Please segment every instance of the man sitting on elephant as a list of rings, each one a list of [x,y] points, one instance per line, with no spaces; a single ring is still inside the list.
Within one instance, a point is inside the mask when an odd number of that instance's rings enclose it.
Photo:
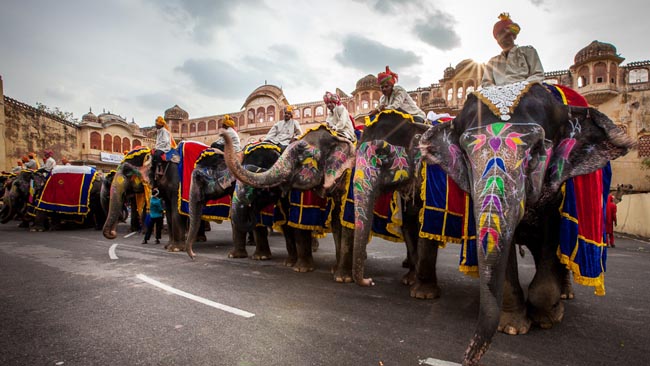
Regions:
[[[225,115],[222,124],[222,128],[225,130],[221,133],[227,133],[230,137],[232,141],[234,148],[237,153],[241,152],[241,144],[240,139],[235,129],[235,123],[233,119],[232,119],[229,114]],[[216,148],[223,151],[224,147],[224,137],[219,137],[216,141],[211,144],[211,147]]]
[[[276,123],[262,140],[263,141],[267,141],[278,145],[283,150],[292,142],[302,135],[302,131],[298,122],[292,119],[293,106],[286,106],[284,109],[284,119]]]
[[[346,107],[342,105],[339,96],[330,92],[326,92],[323,98],[328,110],[328,114],[326,120],[326,124],[328,125],[329,129],[335,132],[342,137],[346,138],[353,142],[357,141],[351,117]]]
[[[377,78],[383,95],[380,98],[378,107],[369,114],[377,114],[383,110],[389,110],[391,109],[410,114],[415,122],[423,123],[426,117],[425,113],[421,110],[403,87],[395,85],[398,80],[398,75],[390,70],[388,65],[386,67],[386,71],[379,73]]]
[[[493,28],[493,35],[502,50],[500,54],[491,58],[485,66],[482,81],[482,87],[497,86],[523,81],[534,82],[541,82],[544,78],[544,72],[541,61],[535,48],[529,45],[519,47],[514,42],[520,30],[520,26],[512,21],[508,13],[501,13]]]
[[[155,126],[157,130],[156,137],[156,142],[154,147],[154,151],[152,159],[152,168],[157,175],[162,175],[162,172],[158,172],[157,168],[159,167],[163,159],[162,157],[172,149],[176,147],[176,144],[167,126],[166,122],[162,116],[158,116],[155,122]]]

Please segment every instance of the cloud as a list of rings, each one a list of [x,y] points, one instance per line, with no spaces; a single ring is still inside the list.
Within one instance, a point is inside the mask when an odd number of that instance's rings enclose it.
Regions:
[[[159,7],[161,11],[167,15],[169,19],[181,26],[185,27],[189,27],[189,31],[197,42],[204,44],[211,42],[215,34],[219,29],[226,28],[233,23],[233,16],[236,9],[241,6],[247,5],[259,7],[264,5],[262,0],[241,0],[237,1],[225,0],[149,0],[153,5]]]
[[[236,67],[223,61],[215,59],[188,59],[182,65],[175,68],[175,70],[189,77],[202,93],[209,96],[219,97],[233,99],[246,97],[254,87],[258,84],[261,78],[257,72],[251,72]]]
[[[357,0],[353,0],[356,2],[365,3],[376,11],[380,13],[387,14],[396,12],[400,8],[406,5],[412,4],[416,4],[419,2],[416,0]]]
[[[396,70],[419,64],[421,63],[421,58],[413,52],[386,46],[376,41],[357,35],[350,35],[343,39],[343,49],[335,55],[335,60],[344,66],[354,68],[363,72],[368,72],[368,70],[383,70],[386,65],[390,65],[392,69]]]
[[[152,93],[139,95],[135,97],[136,100],[141,107],[148,108],[156,110],[160,110],[168,107],[178,103],[178,96],[170,93],[162,92]]]
[[[461,45],[461,41],[460,37],[453,28],[455,22],[452,17],[441,12],[436,12],[436,15],[425,21],[421,21],[416,24],[413,29],[418,38],[424,42],[442,51],[447,51],[458,47]]]
[[[69,91],[63,86],[59,86],[55,87],[50,87],[45,89],[45,95],[54,98],[58,102],[69,102],[75,99],[75,95],[73,92]]]

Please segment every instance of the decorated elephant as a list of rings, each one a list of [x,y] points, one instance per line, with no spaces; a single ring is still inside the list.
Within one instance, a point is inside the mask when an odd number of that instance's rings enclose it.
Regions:
[[[100,201],[100,193],[103,178],[92,167],[82,166],[56,166],[50,175],[42,171],[23,170],[14,178],[10,189],[5,195],[3,212],[0,222],[5,223],[17,216],[22,217],[23,222],[20,226],[29,227],[29,221],[33,221],[32,231],[41,231],[52,228],[63,223],[72,223],[72,227],[87,226],[94,226],[97,230],[103,225],[105,218]],[[52,221],[53,227],[48,224]]]
[[[596,219],[591,233],[584,233],[582,228],[573,228],[575,239],[569,248],[564,248],[560,209],[570,226],[579,221],[569,210],[580,211],[591,202],[594,217],[602,217],[603,196],[609,189],[606,170],[601,170],[609,161],[625,154],[633,145],[630,139],[603,114],[594,108],[567,106],[557,100],[552,89],[537,83],[522,82],[500,87],[486,88],[469,95],[462,111],[453,122],[434,126],[421,137],[420,146],[424,158],[430,163],[439,164],[456,183],[471,196],[476,228],[478,266],[480,277],[480,310],[477,327],[464,356],[463,365],[476,365],[488,348],[494,333],[499,329],[512,334],[527,333],[531,319],[546,328],[563,318],[563,307],[561,299],[567,266],[575,270],[580,267],[579,258],[590,256],[596,260],[596,273],[590,273],[582,266],[583,273],[574,274],[575,278],[596,286],[596,292],[604,292],[602,269],[604,265],[606,247],[597,245],[603,238]],[[517,275],[517,266],[514,242],[527,245],[535,258],[536,273],[529,287],[527,305]],[[588,193],[583,204],[567,206],[569,194],[580,186]],[[577,238],[577,232],[584,236],[592,235],[592,243]],[[566,250],[574,250],[575,257],[557,254]],[[584,177],[589,173],[594,174],[593,179]]]
[[[228,167],[238,180],[249,186],[262,189],[282,187],[285,191],[291,189],[285,198],[284,205],[303,210],[297,207],[301,199],[307,195],[310,199],[319,200],[313,190],[317,190],[319,196],[325,196],[327,191],[333,189],[343,175],[354,163],[354,146],[349,140],[337,136],[323,125],[308,131],[298,140],[289,145],[275,163],[268,170],[261,172],[255,172],[248,170],[238,161],[230,140],[225,136],[225,154]],[[314,269],[312,253],[312,235],[311,231],[320,226],[319,212],[308,215],[314,221],[309,223],[294,222],[290,211],[288,224],[283,231],[287,240],[287,247],[290,252],[286,264],[292,266],[295,271],[306,272]],[[293,262],[293,256],[291,252],[294,245],[296,249],[297,261]]]
[[[110,189],[114,177],[116,172],[115,170],[111,170],[109,173],[105,174],[101,187],[100,198],[101,206],[103,210],[105,215],[107,215],[109,210],[110,200]],[[137,206],[134,206],[134,209],[131,215],[131,225],[132,229],[139,226],[139,220],[140,216],[137,209]],[[119,216],[118,221],[125,222],[129,214],[126,202],[123,205],[121,213]],[[144,194],[144,188],[141,184],[141,191],[136,193]],[[137,220],[137,224],[133,222]]]
[[[393,110],[386,110],[376,115],[372,121],[368,121],[363,134],[357,145],[355,171],[353,179],[354,201],[354,236],[352,272],[354,281],[360,286],[369,286],[374,284],[371,278],[364,278],[364,270],[367,254],[366,249],[371,231],[374,231],[375,206],[380,196],[386,192],[397,191],[393,198],[404,206],[397,208],[403,216],[394,223],[398,228],[392,231],[399,230],[407,248],[409,272],[403,277],[402,282],[410,286],[410,296],[417,298],[434,298],[439,296],[440,292],[437,282],[435,266],[439,244],[436,240],[419,237],[419,212],[423,204],[420,195],[422,181],[420,171],[420,152],[418,148],[418,139],[430,126],[414,122],[412,116]]]

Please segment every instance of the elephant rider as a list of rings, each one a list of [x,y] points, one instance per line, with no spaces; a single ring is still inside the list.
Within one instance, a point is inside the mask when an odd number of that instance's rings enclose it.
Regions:
[[[56,161],[53,157],[53,151],[51,150],[45,150],[44,153],[44,158],[45,158],[43,167],[41,169],[49,174],[56,165]]]
[[[298,137],[302,135],[302,131],[298,122],[292,118],[292,113],[293,109],[291,105],[284,108],[284,119],[274,124],[274,125],[262,140],[263,141],[267,141],[278,145],[283,150],[293,141],[295,141]]]
[[[171,149],[176,147],[176,144],[171,134],[163,117],[158,115],[155,122],[155,128],[157,129],[156,138],[152,160],[152,169],[156,172],[156,176],[162,175],[161,164],[164,155],[170,151]]]
[[[390,70],[388,65],[385,72],[380,72],[377,77],[380,88],[383,95],[380,98],[378,107],[376,109],[372,110],[370,114],[377,114],[383,110],[390,109],[397,110],[411,115],[415,122],[424,123],[426,115],[417,105],[404,88],[398,85],[395,85],[398,80],[398,75]]]
[[[21,160],[17,160],[17,164],[16,166],[12,168],[11,173],[13,173],[15,174],[20,172],[23,168],[23,161]]]
[[[23,160],[25,163],[25,168],[29,169],[36,170],[40,168],[40,166],[38,162],[35,158],[35,154],[33,153],[29,153],[28,155],[28,159],[26,162]]]
[[[334,131],[339,135],[348,139],[353,142],[357,141],[354,131],[354,126],[352,122],[352,118],[345,106],[341,104],[340,97],[336,94],[330,92],[326,92],[323,98],[328,110],[328,114],[326,118],[326,123],[330,129]]]
[[[544,71],[538,54],[535,48],[529,45],[525,46],[516,46],[515,40],[520,30],[520,26],[512,21],[508,13],[501,13],[493,28],[493,35],[502,50],[500,54],[491,58],[485,66],[481,85],[482,87],[495,86],[499,86],[523,81],[536,82],[541,82],[544,78]]]
[[[236,122],[227,114],[223,118],[222,127],[223,131],[219,132],[228,134],[237,153],[241,152],[241,144],[239,136],[234,128]],[[211,144],[211,147],[216,148],[222,151],[224,150],[224,139],[225,138],[221,137]]]

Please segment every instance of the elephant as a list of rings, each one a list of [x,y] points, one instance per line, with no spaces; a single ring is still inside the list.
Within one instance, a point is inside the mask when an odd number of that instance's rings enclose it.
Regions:
[[[477,365],[489,346],[494,333],[499,329],[511,334],[526,334],[532,321],[546,328],[562,320],[564,309],[561,301],[566,270],[558,258],[561,186],[571,178],[597,171],[612,160],[625,154],[634,145],[631,139],[606,116],[592,107],[567,106],[560,102],[542,84],[522,82],[502,87],[487,88],[469,95],[459,115],[451,122],[431,127],[419,140],[423,157],[428,163],[439,164],[458,185],[470,195],[476,224],[478,266],[480,277],[480,309],[476,330],[464,355],[463,365]],[[525,244],[533,254],[536,265],[536,273],[528,289],[527,304],[518,279],[515,247],[514,243]]]
[[[100,194],[103,179],[101,175],[95,175],[94,169],[88,170],[88,174],[95,177],[84,193],[88,195],[87,202],[88,208],[87,213],[76,214],[62,209],[53,202],[44,203],[40,201],[43,190],[50,179],[57,177],[48,174],[41,170],[32,170],[24,169],[12,181],[10,189],[4,196],[4,206],[0,222],[5,223],[17,216],[23,217],[21,227],[29,227],[30,222],[34,221],[31,231],[43,231],[49,228],[53,229],[63,222],[73,222],[73,226],[94,226],[97,230],[104,224],[105,216],[101,207]],[[57,172],[62,167],[55,167],[53,173]],[[49,223],[50,219],[54,225],[50,228]]]
[[[354,144],[347,139],[339,137],[322,125],[308,131],[298,140],[291,143],[283,152],[273,166],[263,172],[255,172],[247,170],[238,160],[228,136],[224,134],[226,164],[234,176],[243,184],[260,189],[266,189],[281,186],[286,190],[291,189],[306,191],[314,189],[321,196],[325,196],[329,190],[333,190],[340,181],[344,174],[354,163]],[[283,230],[289,252],[289,259],[285,264],[293,267],[296,272],[308,272],[314,269],[312,253],[312,234],[307,230],[286,226]],[[298,258],[294,265],[292,251],[295,244]],[[340,246],[337,242],[337,253]],[[288,204],[285,199],[284,204]]]
[[[100,199],[102,209],[107,216],[109,210],[110,200],[110,188],[116,171],[113,170],[108,173],[104,175],[104,178],[101,186]],[[133,222],[138,221],[140,216],[136,208],[131,215],[131,225],[132,229],[139,226],[139,222]],[[118,221],[125,222],[129,214],[127,206],[125,202],[122,208],[121,212],[119,216]],[[137,193],[144,193],[144,187],[140,186],[142,190]],[[131,231],[137,231],[136,229]]]
[[[373,220],[373,208],[381,193],[397,190],[404,204],[401,229],[407,249],[407,260],[409,271],[402,279],[403,284],[410,285],[410,297],[425,299],[436,298],[440,296],[435,269],[438,247],[442,244],[435,240],[419,237],[419,211],[423,204],[419,194],[422,181],[420,171],[420,152],[418,148],[418,138],[431,127],[425,124],[414,122],[411,116],[395,110],[386,110],[376,115],[372,123],[368,123],[357,145],[355,173],[353,178],[354,200],[354,217],[355,229],[354,234],[352,275],[355,282],[361,286],[375,285],[371,278],[364,278],[364,270],[367,254],[366,250]]]

